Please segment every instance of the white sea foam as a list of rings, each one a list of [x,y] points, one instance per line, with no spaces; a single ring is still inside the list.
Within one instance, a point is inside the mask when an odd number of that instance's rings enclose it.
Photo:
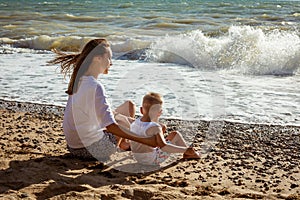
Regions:
[[[269,75],[269,74],[278,75],[294,75],[300,67],[300,38],[296,31],[290,32],[275,30],[265,33],[260,29],[247,26],[240,27],[234,26],[229,29],[228,34],[217,38],[212,38],[205,35],[199,30],[193,31],[189,33],[173,36],[167,36],[157,41],[151,45],[151,50],[148,51],[148,60],[156,62],[164,62],[190,65],[200,69],[212,70],[221,69],[235,71],[240,74]]]
[[[300,64],[300,39],[298,31],[284,31],[276,29],[271,31],[266,32],[259,28],[255,28],[248,26],[232,26],[225,35],[217,37],[211,37],[204,34],[200,29],[183,34],[169,36],[148,38],[130,38],[114,37],[111,42],[113,52],[118,56],[129,52],[138,53],[137,49],[147,49],[145,57],[147,61],[151,62],[170,63],[187,65],[204,70],[228,70],[234,73],[241,74],[264,75],[292,75],[299,72]],[[1,43],[7,44],[13,47],[24,48],[39,50],[49,50],[56,48],[65,51],[79,51],[87,41],[94,38],[90,37],[68,36],[50,37],[52,36],[42,35],[31,38],[15,40],[7,38],[1,38]],[[1,48],[3,53],[4,48],[2,44]]]

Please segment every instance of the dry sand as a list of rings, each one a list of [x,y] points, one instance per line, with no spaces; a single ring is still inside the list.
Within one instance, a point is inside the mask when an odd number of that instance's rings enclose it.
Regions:
[[[122,166],[127,165],[131,170],[135,163],[128,163],[131,154],[127,152],[120,162],[108,163],[103,164],[98,161],[83,161],[71,157],[66,149],[66,144],[62,130],[62,116],[63,108],[58,107],[5,101],[1,100],[0,105],[1,122],[0,131],[0,198],[7,199],[157,199],[293,199],[300,199],[300,127],[234,123],[230,122],[224,122],[217,128],[221,130],[220,134],[208,134],[215,131],[216,127],[212,127],[210,122],[202,121],[163,120],[171,130],[179,130],[183,133],[197,134],[194,138],[194,146],[198,149],[202,148],[203,156],[199,161],[193,160],[188,161],[174,160],[160,169],[155,169],[142,173],[124,172]]]

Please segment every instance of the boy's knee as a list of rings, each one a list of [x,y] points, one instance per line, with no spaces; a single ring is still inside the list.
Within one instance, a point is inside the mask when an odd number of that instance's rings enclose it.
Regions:
[[[175,136],[176,138],[176,135],[180,134],[176,131],[173,131],[169,133],[167,137],[168,140],[172,140]]]
[[[178,135],[182,135],[177,131],[173,131],[169,134],[173,134],[174,136]]]

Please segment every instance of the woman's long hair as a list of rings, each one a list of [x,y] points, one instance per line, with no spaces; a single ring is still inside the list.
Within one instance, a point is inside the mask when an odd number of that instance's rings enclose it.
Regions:
[[[71,74],[70,83],[69,81],[68,90],[65,92],[70,95],[74,94],[77,91],[80,78],[81,78],[88,69],[91,63],[94,56],[106,54],[108,50],[107,48],[110,46],[106,39],[93,39],[86,44],[80,53],[74,54],[67,54],[62,52],[55,49],[52,51],[56,53],[57,57],[50,61],[47,63],[52,64],[60,64],[61,66],[61,72],[66,78],[66,76]]]

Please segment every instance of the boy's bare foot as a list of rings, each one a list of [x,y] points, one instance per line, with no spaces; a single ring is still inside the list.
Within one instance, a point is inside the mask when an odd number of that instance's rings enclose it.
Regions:
[[[195,148],[189,147],[183,155],[183,159],[200,159],[201,157],[201,156],[200,152],[197,152],[193,149]]]

